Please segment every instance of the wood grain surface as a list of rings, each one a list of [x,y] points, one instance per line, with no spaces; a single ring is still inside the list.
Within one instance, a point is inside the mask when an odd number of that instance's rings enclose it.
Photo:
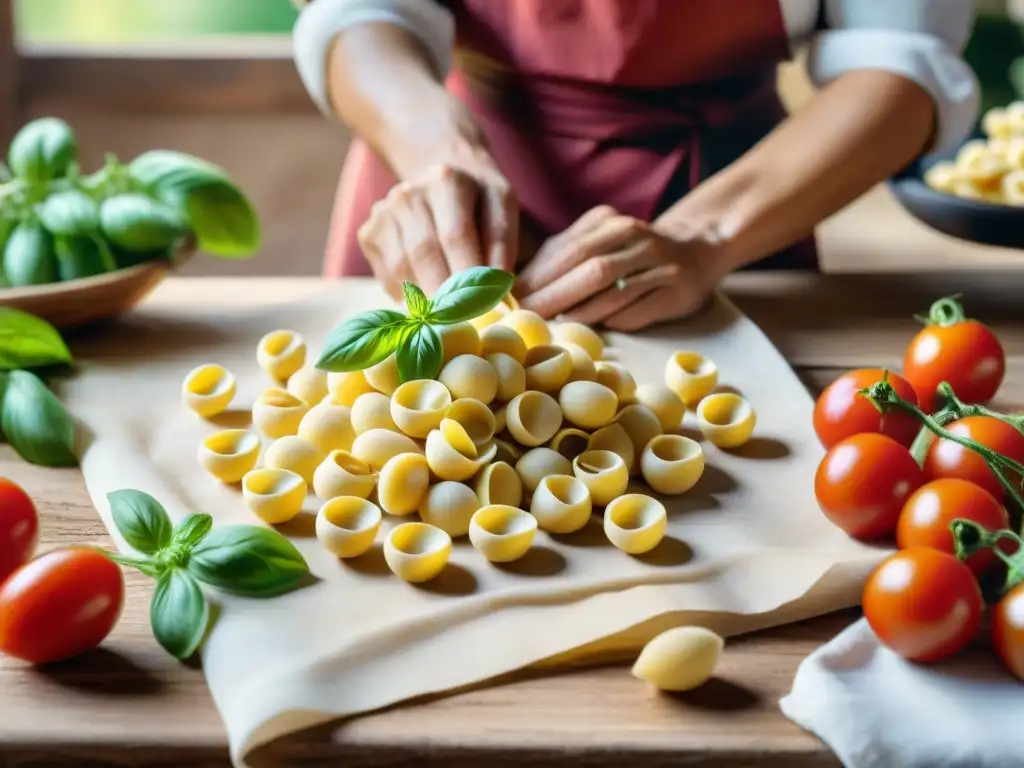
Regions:
[[[856,612],[846,612],[729,641],[716,679],[699,691],[679,696],[654,695],[622,666],[573,671],[553,676],[517,676],[498,684],[430,701],[422,701],[298,735],[268,746],[254,757],[255,766],[433,766],[451,768],[530,765],[538,768],[580,766],[838,766],[826,747],[781,716],[776,701],[789,690],[798,662],[856,618]],[[31,669],[0,657],[0,766],[187,766],[202,768],[230,766],[225,735],[199,669],[175,663],[159,649],[150,634],[147,611],[151,581],[129,572],[126,614],[101,651],[46,669]],[[993,321],[1009,352],[1006,408],[1024,408],[1024,304],[1019,298],[1024,279],[1018,270],[970,276],[954,274],[826,277],[742,275],[731,278],[726,291],[764,330],[794,364],[809,389],[816,393],[845,367],[897,364],[909,337],[917,327],[911,316],[936,297],[964,291],[971,314]],[[43,549],[77,543],[111,546],[76,470],[43,470],[19,462],[5,446],[0,449],[0,474],[20,482],[37,500],[43,519]],[[167,306],[240,292],[237,280],[178,280],[165,281],[150,300]],[[317,289],[314,280],[276,281],[282,294],[299,295]]]

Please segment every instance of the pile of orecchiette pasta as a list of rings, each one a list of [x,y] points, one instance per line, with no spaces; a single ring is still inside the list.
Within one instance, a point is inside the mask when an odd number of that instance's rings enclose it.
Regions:
[[[928,169],[923,177],[926,184],[935,190],[960,197],[1007,205],[1024,206],[1024,102],[1015,102],[1004,108],[991,109],[983,116],[982,125],[988,139],[969,140],[961,148],[953,161],[938,162]]]

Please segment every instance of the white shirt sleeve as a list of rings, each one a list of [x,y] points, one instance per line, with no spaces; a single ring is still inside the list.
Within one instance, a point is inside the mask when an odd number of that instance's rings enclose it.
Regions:
[[[417,36],[429,53],[439,75],[443,77],[450,69],[454,39],[454,20],[449,10],[434,0],[292,0],[301,10],[293,31],[294,58],[301,78],[307,90],[322,112],[329,115],[333,114],[329,100],[327,84],[327,67],[328,57],[335,38],[347,28],[366,23],[389,23],[404,29]]]
[[[972,28],[974,13],[971,0],[823,0],[827,28],[812,38],[808,66],[809,74],[815,85],[821,86],[850,71],[867,69],[882,70],[905,77],[923,87],[935,101],[938,117],[937,133],[932,148],[936,152],[955,146],[970,133],[978,116],[980,93],[977,78],[961,55]]]

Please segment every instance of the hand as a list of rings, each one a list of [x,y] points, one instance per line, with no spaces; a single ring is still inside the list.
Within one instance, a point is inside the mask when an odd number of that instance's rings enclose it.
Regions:
[[[606,205],[587,212],[566,231],[549,239],[521,274],[517,284],[517,294],[523,307],[549,318],[561,315],[568,319],[625,332],[635,331],[656,323],[687,316],[701,307],[720,278],[709,243],[700,239],[678,240],[660,231],[656,226],[621,214]]]
[[[518,207],[508,182],[483,149],[466,150],[456,161],[431,166],[395,186],[386,197],[374,206],[368,219],[358,232],[359,242],[375,274],[395,299],[402,296],[402,282],[408,280],[420,286],[428,296],[452,273],[474,266],[485,264],[512,271],[517,253]]]

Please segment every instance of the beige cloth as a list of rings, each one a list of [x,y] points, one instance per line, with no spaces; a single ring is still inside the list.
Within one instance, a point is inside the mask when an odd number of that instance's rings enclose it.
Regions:
[[[609,336],[612,352],[642,381],[660,381],[671,350],[693,347],[718,362],[724,383],[742,390],[759,415],[756,441],[733,455],[706,446],[709,468],[694,491],[666,502],[670,513],[669,537],[651,556],[631,557],[606,544],[597,517],[586,531],[556,542],[542,532],[526,560],[501,568],[490,565],[464,541],[456,543],[448,570],[434,582],[417,588],[390,576],[378,551],[355,562],[341,563],[321,549],[312,530],[317,501],[310,496],[303,516],[281,528],[302,551],[319,581],[310,587],[271,601],[222,597],[222,612],[203,652],[205,672],[239,766],[254,746],[318,722],[369,711],[423,694],[448,691],[542,662],[564,663],[637,646],[662,628],[695,621],[731,634],[783,623],[856,604],[862,579],[883,553],[854,543],[825,520],[814,503],[812,477],[822,453],[811,427],[812,400],[786,362],[754,325],[723,300],[697,320],[635,337]],[[82,467],[90,494],[108,524],[107,492],[133,487],[158,497],[175,519],[191,511],[209,511],[218,523],[254,522],[236,488],[222,486],[204,473],[195,456],[201,438],[217,428],[186,411],[180,402],[181,379],[192,367],[209,361],[223,364],[239,378],[238,411],[221,420],[222,425],[248,424],[247,408],[268,382],[255,362],[256,341],[268,331],[287,327],[304,335],[314,356],[328,332],[343,316],[390,303],[373,282],[350,279],[343,283],[275,282],[231,283],[171,282],[139,311],[108,332],[75,345],[82,373],[63,386],[62,397],[87,428]]]

